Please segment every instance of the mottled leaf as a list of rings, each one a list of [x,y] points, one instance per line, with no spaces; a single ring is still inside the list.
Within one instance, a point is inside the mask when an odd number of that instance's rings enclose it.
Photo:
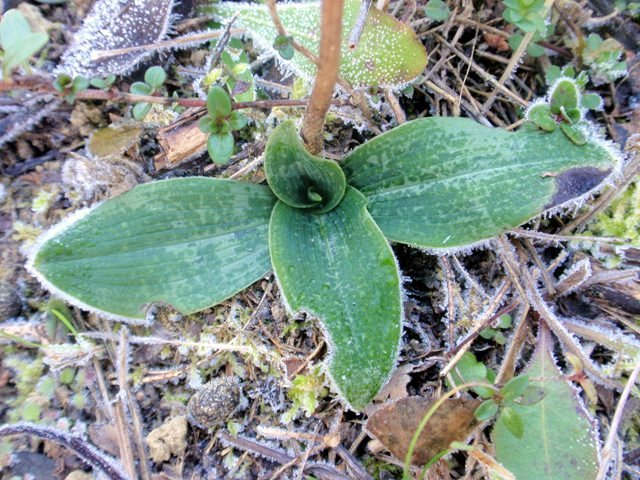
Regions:
[[[598,463],[597,436],[593,422],[590,418],[575,389],[563,379],[554,362],[549,350],[550,341],[545,333],[539,340],[537,349],[530,365],[525,372],[531,380],[530,386],[544,390],[546,394],[542,399],[531,405],[510,404],[510,410],[504,409],[500,412],[492,434],[497,459],[520,480],[592,480],[596,478]],[[519,416],[521,424],[513,418],[513,412]],[[523,434],[519,437],[512,433],[512,429]]]
[[[292,122],[288,121],[278,126],[269,137],[265,152],[265,172],[269,185],[278,198],[289,206],[300,208],[309,208],[319,213],[329,211],[339,203],[345,193],[346,181],[343,171],[336,162],[313,156],[306,150]]]
[[[378,392],[389,378],[396,361],[401,334],[402,310],[399,273],[391,249],[381,233],[366,211],[364,197],[354,189],[349,187],[341,203],[329,213],[316,214],[303,209],[292,208],[280,200],[275,206],[270,225],[269,240],[272,264],[288,306],[293,310],[311,312],[320,319],[328,336],[327,341],[330,346],[328,371],[341,395],[354,410],[362,410]]]
[[[493,237],[525,222],[547,210],[593,191],[618,165],[619,160],[616,154],[601,142],[591,141],[582,146],[575,145],[559,130],[549,133],[534,129],[523,129],[513,132],[483,126],[469,119],[434,117],[413,121],[396,128],[356,148],[342,163],[349,184],[361,191],[368,198],[368,210],[387,238],[393,241],[437,249],[463,247]]]
[[[153,44],[165,39],[170,24],[175,0],[99,0],[93,7],[90,13],[84,21],[82,27],[74,36],[73,43],[64,54],[59,70],[67,73],[74,77],[78,75],[89,77],[104,77],[110,74],[124,74],[129,72],[143,60],[156,51],[152,48],[142,48],[107,56],[101,56],[103,52]]]
[[[343,21],[343,31],[340,76],[354,86],[403,85],[415,79],[426,67],[427,54],[421,42],[410,28],[393,17],[375,8],[371,8],[357,47],[351,51],[348,46],[348,37],[357,17],[360,4],[359,0],[346,0]],[[238,23],[245,26],[256,44],[262,49],[278,55],[273,45],[278,33],[265,6],[256,4],[223,2],[212,6],[211,10],[225,22],[239,12]],[[288,34],[317,55],[319,47],[320,23],[320,11],[318,2],[295,3],[278,3],[278,13]],[[296,51],[291,60],[279,59],[298,75],[312,81],[315,75],[316,67],[305,57]]]
[[[458,398],[456,399],[447,399],[435,412],[420,435],[414,451],[413,463],[417,465],[424,465],[437,454],[449,448],[450,444],[455,441],[464,441],[470,434],[478,422],[473,414],[481,402],[476,400]],[[424,416],[433,405],[434,400],[421,397],[408,397],[383,406],[375,411],[368,420],[366,429],[374,436],[399,460],[404,460],[413,436]]]
[[[64,222],[46,234],[30,258],[30,269],[51,291],[73,304],[85,309],[102,311],[113,316],[140,319],[144,317],[146,306],[153,302],[167,303],[186,314],[207,308],[231,296],[265,275],[270,269],[267,236],[269,218],[275,199],[267,187],[234,181],[205,178],[189,178],[160,181],[139,186],[131,191],[107,201],[86,214]]]

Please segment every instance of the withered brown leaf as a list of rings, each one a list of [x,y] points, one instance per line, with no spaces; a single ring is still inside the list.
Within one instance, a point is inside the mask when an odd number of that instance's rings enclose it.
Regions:
[[[478,423],[474,415],[474,411],[480,404],[480,400],[464,399],[447,399],[434,414],[421,434],[415,448],[412,463],[418,465],[425,464],[438,453],[448,448],[452,441],[463,441]],[[413,396],[402,399],[383,406],[372,414],[366,426],[367,431],[376,438],[397,458],[403,461],[406,455],[412,438],[420,422],[435,400],[422,397]]]

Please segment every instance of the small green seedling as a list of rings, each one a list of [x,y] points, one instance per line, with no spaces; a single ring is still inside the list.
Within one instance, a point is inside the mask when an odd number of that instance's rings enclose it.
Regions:
[[[295,51],[292,43],[293,37],[290,36],[278,35],[275,40],[273,44],[273,48],[279,53],[280,57],[286,60],[290,60],[293,58]]]
[[[232,111],[231,99],[224,89],[218,86],[213,86],[209,91],[207,97],[207,114],[199,121],[199,127],[204,133],[208,133],[207,148],[210,157],[213,162],[220,165],[226,164],[233,154],[234,144],[234,138],[232,132],[242,129],[247,123],[247,117],[238,111]]]
[[[447,4],[442,0],[429,0],[427,4],[424,9],[426,16],[435,21],[442,22],[446,21],[449,17],[450,13],[450,10]]]
[[[619,59],[623,58],[624,48],[618,41],[613,38],[602,39],[600,35],[593,33],[587,37],[585,46],[582,52],[582,58],[585,65],[588,66],[593,80],[596,85],[604,83],[610,83],[624,76],[627,72],[627,65],[625,61]]]
[[[82,76],[78,76],[74,78],[65,73],[60,73],[57,77],[53,84],[54,88],[65,95],[65,100],[70,104],[74,103],[76,94],[80,92],[88,89],[90,85],[90,81],[86,78]]]
[[[2,75],[4,79],[8,78],[12,71],[21,66],[28,73],[30,73],[29,59],[46,45],[49,40],[48,34],[41,32],[32,32],[29,24],[21,12],[15,9],[11,9],[4,13],[0,22],[0,59],[2,66]]]
[[[130,90],[130,94],[139,95],[150,96],[163,86],[166,79],[166,74],[162,67],[157,66],[153,66],[146,71],[144,77],[144,82],[136,82],[131,85]],[[133,116],[135,119],[140,121],[144,119],[151,109],[152,104],[147,102],[139,102],[134,105],[133,110]]]
[[[529,385],[529,377],[526,375],[521,375],[513,378],[504,385],[497,393],[493,392],[491,397],[486,400],[476,409],[475,414],[476,418],[481,421],[487,421],[492,419],[500,412],[505,426],[512,434],[518,438],[522,437],[524,433],[524,422],[521,414],[513,408],[513,404],[522,406],[533,405],[543,400],[545,393],[544,389]]]
[[[584,86],[588,80],[587,75],[582,73],[576,78],[564,75],[574,73],[572,68],[562,70],[560,76],[557,75],[557,67],[546,77],[554,81],[549,91],[547,98],[535,102],[527,111],[526,118],[539,128],[548,132],[552,132],[559,128],[575,145],[584,145],[587,141],[588,124],[585,120],[585,115],[588,110],[600,108],[602,101],[598,95],[590,93],[583,93]]]
[[[545,18],[546,16],[544,4],[544,0],[504,0],[504,5],[507,7],[503,13],[503,16],[506,21],[518,27],[525,32],[534,32],[545,33],[547,28]]]
[[[273,271],[287,308],[292,312],[306,311],[322,322],[330,352],[325,375],[345,402],[356,411],[364,409],[386,382],[394,368],[400,345],[403,320],[401,278],[389,240],[447,253],[484,242],[550,210],[589,194],[619,166],[619,156],[603,142],[593,138],[579,147],[562,133],[527,128],[514,132],[485,127],[469,119],[432,117],[410,121],[354,149],[340,163],[308,154],[292,121],[283,122],[269,136],[263,159],[268,186],[215,178],[178,178],[142,185],[54,228],[41,239],[30,258],[29,268],[47,287],[71,303],[116,319],[143,322],[150,304],[163,302],[188,315],[223,301]],[[209,150],[216,161],[227,160],[233,145],[231,131],[241,127],[246,120],[233,112],[228,94],[221,87],[213,87],[208,97],[207,114],[201,125],[212,137]]]
[[[481,331],[479,335],[483,338],[487,339],[491,339],[500,345],[506,344],[507,340],[503,332],[502,331],[510,328],[512,324],[512,318],[509,314],[504,314],[499,317],[498,322],[495,327],[491,328],[487,328]]]

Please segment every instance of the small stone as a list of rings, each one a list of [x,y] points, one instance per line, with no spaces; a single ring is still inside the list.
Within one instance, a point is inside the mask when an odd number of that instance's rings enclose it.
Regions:
[[[237,383],[227,378],[216,378],[206,384],[192,396],[187,405],[188,418],[191,424],[205,430],[209,430],[224,424],[239,406],[240,402],[240,388]]]
[[[64,480],[93,480],[94,476],[90,473],[85,472],[80,470],[75,470],[70,473],[66,476]]]
[[[150,432],[146,439],[151,459],[157,464],[168,461],[171,457],[171,455],[178,456],[184,452],[187,446],[186,436],[187,434],[187,421],[185,416],[177,416],[170,419],[157,428]]]
[[[0,282],[0,322],[16,316],[21,312],[21,300],[14,286],[6,282]]]

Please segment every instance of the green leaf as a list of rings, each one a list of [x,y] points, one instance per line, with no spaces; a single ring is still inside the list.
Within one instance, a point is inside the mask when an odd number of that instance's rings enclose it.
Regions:
[[[243,128],[247,125],[248,120],[246,116],[240,112],[234,110],[229,117],[229,122],[231,130],[239,130]]]
[[[265,151],[265,172],[269,185],[277,197],[289,206],[297,208],[309,208],[319,213],[330,211],[339,204],[345,192],[346,182],[344,174],[337,162],[316,157],[310,154],[303,145],[292,121],[286,121],[277,127],[270,136]]]
[[[469,119],[432,117],[406,123],[356,148],[342,163],[349,184],[361,191],[368,199],[368,210],[387,238],[393,241],[432,248],[461,247],[491,238],[528,221],[548,209],[567,202],[597,187],[618,164],[617,155],[599,143],[590,142],[578,148],[559,130],[551,133],[528,129],[511,132],[483,126]]]
[[[153,88],[148,84],[144,82],[134,82],[130,87],[130,93],[136,95],[150,95],[152,92]]]
[[[49,39],[48,35],[45,33],[40,32],[36,33],[31,33],[22,38],[20,42],[12,45],[10,49],[5,50],[5,54],[2,60],[3,67],[3,71],[8,72],[28,61],[31,57],[46,45]]]
[[[550,109],[553,114],[557,115],[561,114],[561,106],[566,110],[577,109],[579,105],[579,99],[578,88],[574,80],[566,78],[556,82],[549,94],[550,100]]]
[[[222,62],[233,74],[228,76],[226,83],[229,90],[232,94],[233,99],[237,102],[248,102],[256,100],[256,91],[254,78],[252,73],[242,56],[234,56],[226,50],[221,55]],[[239,69],[240,65],[244,68]]]
[[[144,78],[145,82],[155,89],[161,88],[166,80],[166,74],[163,68],[159,66],[153,66],[148,69],[145,73]]]
[[[526,375],[520,375],[513,378],[506,383],[500,390],[500,394],[505,401],[511,401],[515,399],[524,393],[529,384],[529,377]]]
[[[447,20],[450,14],[450,9],[444,1],[440,0],[429,0],[425,8],[425,15],[433,20],[438,21],[443,21]]]
[[[498,404],[492,399],[490,399],[485,401],[478,407],[474,413],[475,417],[480,421],[485,421],[489,420],[495,416],[498,411]]]
[[[524,373],[531,378],[530,386],[546,391],[546,397],[532,405],[511,404],[510,409],[521,417],[524,434],[519,438],[513,435],[509,427],[509,423],[514,424],[507,409],[503,409],[498,417],[492,434],[497,460],[513,473],[518,480],[594,480],[598,469],[597,435],[585,409],[575,389],[564,380],[555,365],[549,350],[550,339],[538,340],[538,346],[531,363]]]
[[[501,412],[499,417],[503,424],[508,430],[511,434],[517,438],[522,438],[524,433],[525,426],[521,415],[512,408],[508,406],[503,408]]]
[[[207,149],[210,157],[213,162],[219,165],[224,165],[229,161],[233,153],[234,145],[234,139],[232,133],[226,132],[228,133],[214,133],[209,136],[207,143]]]
[[[379,85],[402,85],[411,81],[421,74],[426,65],[427,57],[424,47],[411,28],[389,15],[375,8],[370,10],[357,48],[350,50],[348,46],[348,36],[357,18],[360,5],[360,0],[346,0],[344,10],[340,76],[353,86]],[[278,35],[267,9],[264,5],[228,2],[212,5],[211,11],[219,17],[221,21],[228,22],[237,12],[239,16],[237,22],[245,26],[256,44],[262,49],[277,53],[273,46],[273,41]],[[317,55],[319,47],[320,19],[319,2],[283,3],[278,3],[278,13],[287,32],[298,42]],[[281,59],[295,73],[310,82],[315,78],[316,66],[303,55],[294,55],[290,61]]]
[[[77,93],[85,90],[88,89],[89,85],[89,80],[85,77],[81,76],[77,76],[79,77],[74,78],[72,84],[72,91],[73,93]]]
[[[455,366],[451,373],[452,378],[456,385],[473,382],[482,382],[493,383],[488,379],[490,370],[482,363],[478,361],[473,353],[469,352],[465,352]],[[492,389],[484,387],[474,387],[472,390],[477,394],[484,398],[489,398],[493,397],[494,393]],[[447,385],[452,388],[453,386],[447,379]]]
[[[394,367],[401,337],[402,309],[399,273],[390,247],[365,209],[366,199],[353,188],[348,188],[342,202],[329,213],[315,214],[303,209],[293,208],[280,201],[275,206],[270,224],[269,241],[272,263],[285,299],[292,310],[311,312],[320,319],[329,338],[330,352],[328,371],[336,387],[353,409],[360,411],[368,404],[388,379]]]
[[[222,117],[230,117],[232,110],[230,98],[226,91],[220,86],[214,86],[209,89],[207,97],[207,108],[209,115],[215,119]]]
[[[12,49],[24,41],[25,37],[31,34],[31,29],[29,23],[21,12],[15,9],[11,9],[4,13],[0,22],[0,47],[6,52]]]
[[[591,93],[587,93],[582,96],[581,101],[581,107],[591,110],[596,110],[601,108],[603,103],[602,99],[599,94]]]
[[[557,127],[556,122],[551,113],[549,105],[543,104],[537,104],[530,108],[527,112],[527,119],[532,122],[537,126],[542,129],[549,132],[553,132]]]
[[[140,103],[136,103],[133,108],[132,113],[135,120],[142,121],[151,110],[152,106],[150,103],[142,102]]]
[[[582,130],[576,126],[567,124],[561,122],[560,127],[562,131],[567,137],[570,141],[579,146],[586,144],[587,140],[586,136]]]
[[[139,186],[131,191],[107,201],[71,223],[65,222],[46,234],[30,260],[30,268],[46,286],[72,304],[90,310],[98,310],[119,317],[143,319],[147,305],[153,302],[167,303],[186,314],[208,308],[231,296],[264,276],[270,269],[267,241],[268,223],[275,199],[267,187],[228,180],[204,178],[188,178],[159,181]]]

